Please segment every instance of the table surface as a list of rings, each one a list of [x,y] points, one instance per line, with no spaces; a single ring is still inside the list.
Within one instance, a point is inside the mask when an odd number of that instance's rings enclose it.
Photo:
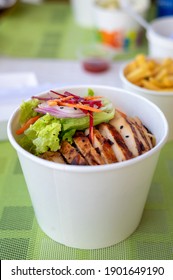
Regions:
[[[67,247],[52,240],[44,234],[38,225],[36,220],[27,188],[16,153],[8,141],[0,141],[0,259],[38,259],[49,260],[53,259],[76,260],[113,259],[117,260],[134,259],[166,259],[164,260],[173,259],[173,149],[173,142],[167,143],[162,150],[159,159],[157,167],[155,171],[148,197],[140,224],[136,231],[127,239],[113,246],[107,248],[96,250],[81,250]],[[59,85],[80,84],[104,84],[114,86],[120,86],[120,82],[118,74],[121,66],[124,61],[134,54],[129,53],[115,59],[110,70],[104,73],[95,75],[85,72],[82,68],[80,64],[75,58],[74,51],[77,45],[72,38],[72,34],[74,30],[80,31],[77,37],[78,42],[89,42],[92,30],[83,30],[74,23],[69,6],[62,4],[46,3],[39,7],[43,12],[44,16],[46,11],[49,18],[53,21],[57,28],[53,30],[45,26],[40,25],[36,31],[37,35],[32,35],[39,40],[32,45],[32,41],[26,29],[26,38],[24,35],[24,27],[19,28],[21,11],[28,12],[25,19],[21,19],[26,27],[29,19],[29,15],[35,15],[35,21],[41,21],[41,13],[38,13],[38,6],[24,4],[20,4],[4,18],[0,24],[0,42],[0,73],[33,71],[35,73],[39,83],[42,84],[46,82]],[[54,40],[55,31],[61,30],[61,20],[55,15],[64,9],[66,16],[66,25],[62,25],[65,31],[61,37],[61,43],[56,43]],[[46,46],[46,37],[51,30],[52,34],[51,44]],[[14,25],[18,31],[15,36],[10,30]],[[69,41],[70,47],[63,49]],[[7,47],[10,43],[13,45]],[[10,39],[10,32],[12,36]]]

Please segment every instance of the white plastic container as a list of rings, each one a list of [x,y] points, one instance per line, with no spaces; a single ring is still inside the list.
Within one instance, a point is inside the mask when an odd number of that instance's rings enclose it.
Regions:
[[[163,17],[155,20],[151,22],[151,26],[152,28],[147,31],[148,47],[148,52],[150,57],[161,57],[159,58],[173,57],[173,16],[166,16],[168,17]]]
[[[92,88],[96,95],[101,95],[110,99],[114,105],[118,107],[131,116],[138,116],[156,137],[157,144],[152,150],[138,157],[122,162],[99,166],[72,166],[50,162],[35,156],[29,153],[19,146],[16,140],[16,136],[15,132],[18,127],[19,115],[18,108],[11,117],[8,124],[8,136],[11,143],[17,152],[31,198],[37,220],[42,230],[51,238],[56,241],[71,247],[86,249],[93,249],[106,247],[118,243],[131,235],[139,225],[159,155],[161,149],[166,141],[168,130],[167,122],[163,114],[160,109],[146,99],[134,94],[121,89],[111,87],[87,85],[88,86],[78,86],[56,89],[59,93],[67,90],[82,96],[85,94],[88,88]]]

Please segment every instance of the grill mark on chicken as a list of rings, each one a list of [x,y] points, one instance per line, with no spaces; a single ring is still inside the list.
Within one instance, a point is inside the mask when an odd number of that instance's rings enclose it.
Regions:
[[[117,159],[113,151],[112,146],[113,143],[108,139],[104,138],[99,131],[95,128],[94,127],[93,134],[94,138],[93,145],[96,150],[98,150],[101,155],[103,159],[106,164],[117,162]]]
[[[69,142],[65,141],[63,141],[61,145],[60,151],[68,163],[72,165],[87,165],[87,162],[86,161],[82,156]]]
[[[137,135],[139,141],[142,142],[143,146],[144,146],[145,150],[146,151],[150,150],[155,144],[155,142],[153,142],[153,138],[148,134],[152,135],[152,133],[146,128],[138,117],[125,117],[132,123],[134,128],[135,128]],[[117,112],[116,113],[116,119],[121,117],[122,115]]]
[[[112,148],[113,142],[110,141],[110,139],[106,139],[99,131],[99,130],[94,127],[93,132],[93,142],[92,144],[95,149],[96,150],[98,154],[100,154],[106,164],[114,163],[118,161]],[[85,134],[88,138],[89,136],[89,129],[86,129],[85,132]]]
[[[133,118],[136,123],[140,129],[143,134],[143,136],[145,140],[149,147],[149,149],[152,149],[153,145],[152,141],[148,134],[149,133],[145,126],[144,126],[141,121],[138,117],[134,117],[136,118]]]
[[[136,134],[136,136],[138,140],[139,144],[139,148],[141,152],[139,153],[141,154],[148,150],[148,146],[146,146],[146,144],[143,137],[142,138],[141,132],[136,125],[132,122],[130,122],[132,127],[133,127],[134,130]]]
[[[119,132],[128,148],[134,156],[138,156],[138,155],[142,154],[141,146],[137,136],[134,128],[130,122],[129,121],[127,117],[123,117],[119,115],[117,116],[115,116],[110,122],[110,124],[114,126],[117,131]]]
[[[87,161],[89,165],[99,165],[106,164],[101,156],[95,149],[91,144],[87,136],[82,132],[76,132],[76,133],[73,138],[75,144],[80,152],[86,160]]]
[[[134,138],[134,140],[136,144],[136,146],[138,153],[137,155],[141,155],[143,153],[144,149],[143,143],[140,141],[139,140],[135,126],[132,124],[128,118],[129,117],[126,117],[126,121],[129,125],[132,131]]]
[[[40,155],[40,158],[50,161],[57,163],[66,164],[66,163],[60,152],[56,151],[57,152],[48,151]]]
[[[100,132],[105,138],[110,140],[113,144],[112,143],[112,148],[118,161],[122,161],[127,160],[133,157],[132,153],[130,152],[123,139],[119,132],[115,129],[115,127],[108,123],[103,123],[98,125],[98,128]]]
[[[129,118],[130,121],[134,127],[136,131],[137,135],[138,138],[143,146],[143,153],[150,150],[150,145],[146,137],[144,132],[141,127],[135,120],[134,118]],[[142,126],[142,123],[141,124]]]

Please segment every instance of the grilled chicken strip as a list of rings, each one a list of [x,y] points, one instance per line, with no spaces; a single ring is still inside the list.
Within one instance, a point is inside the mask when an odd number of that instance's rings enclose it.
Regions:
[[[89,165],[100,165],[105,164],[104,160],[103,159],[101,156],[95,149],[91,144],[87,136],[82,132],[78,132],[74,135],[73,139],[75,144],[80,152],[86,160],[87,161]]]
[[[62,142],[60,150],[56,152],[46,152],[39,157],[51,161],[64,164],[67,163],[73,165],[97,165],[108,164],[116,162],[128,160],[129,159],[140,155],[152,149],[155,144],[155,138],[150,131],[146,128],[138,117],[129,117],[120,111],[117,110],[114,118],[108,123],[102,123],[97,126],[93,128],[93,140],[91,144],[89,137],[89,129],[86,129],[84,133],[80,131],[76,132],[73,138],[74,143],[72,146],[69,142],[65,141]]]
[[[87,162],[82,156],[69,142],[65,141],[63,141],[61,145],[60,151],[68,163],[72,165],[87,165]]]
[[[108,123],[103,123],[98,125],[98,128],[101,134],[107,139],[112,142],[112,146],[111,146],[113,150],[118,161],[124,161],[129,159],[133,157],[132,153],[130,152],[125,143],[122,137],[118,131],[116,130],[114,126]]]
[[[131,123],[127,117],[116,117],[116,114],[115,116],[110,122],[110,124],[114,126],[117,131],[119,132],[122,137],[128,148],[132,153],[135,157],[141,154],[142,154],[143,149],[144,149],[139,140],[137,134],[136,130],[132,123]]]
[[[53,162],[66,164],[66,163],[61,154],[59,153],[61,152],[56,152],[48,151],[39,156],[43,159],[45,159]]]
[[[149,137],[146,129],[138,118],[132,118],[118,114],[116,114],[114,118],[110,122],[118,131],[120,133],[129,149],[135,157],[142,154],[151,149],[153,145],[152,146],[151,140]]]
[[[144,132],[145,128],[142,123],[142,121],[140,125],[139,124],[135,119],[136,118],[132,118],[128,117],[129,123],[130,121],[136,131],[138,139],[140,142],[142,148],[143,146],[143,152],[146,152],[150,150],[153,146],[152,142],[150,138],[148,139],[147,140],[148,136],[148,133],[146,137],[146,134]]]
[[[150,133],[142,123],[140,119],[137,117],[133,118],[133,120],[134,120],[136,124],[138,124],[139,127],[143,133],[144,136],[150,148],[151,150],[154,145],[155,145],[154,140],[155,142],[155,137]]]
[[[105,138],[101,134],[98,129],[94,128],[93,131],[93,146],[96,150],[102,157],[106,165],[112,163],[117,162],[117,159],[111,146],[112,146],[112,142]],[[89,130],[88,129],[85,131],[85,135],[87,135],[89,134]]]

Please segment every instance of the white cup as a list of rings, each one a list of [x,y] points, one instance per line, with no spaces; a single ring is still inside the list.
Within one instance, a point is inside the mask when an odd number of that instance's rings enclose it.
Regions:
[[[26,151],[17,143],[16,130],[19,124],[19,108],[14,112],[8,123],[8,136],[11,143],[17,152],[26,182],[33,206],[37,220],[42,230],[51,238],[56,241],[71,247],[86,249],[92,249],[101,248],[113,245],[129,237],[135,230],[139,224],[143,211],[161,149],[166,141],[168,130],[167,122],[163,114],[157,106],[140,96],[115,87],[86,85],[88,86],[78,86],[59,88],[55,90],[61,93],[67,90],[82,96],[87,92],[88,88],[93,88],[95,95],[104,96],[110,99],[116,107],[120,108],[130,116],[138,116],[147,127],[156,137],[156,146],[146,153],[135,158],[122,162],[111,164],[96,166],[73,166],[64,164],[60,164],[48,161],[35,156]]]
[[[70,0],[72,8],[73,13],[75,20],[80,26],[88,28],[92,28],[94,26],[93,15],[93,6],[94,0]]]
[[[149,56],[158,58],[156,57],[162,58],[173,57],[173,16],[169,16],[165,17],[159,18],[151,22],[151,25],[152,29],[147,30],[147,35],[149,52]]]
[[[106,8],[102,6],[96,2],[94,6],[94,21],[96,29],[98,32],[100,40],[103,44],[107,44],[115,48],[120,50],[133,48],[138,46],[140,37],[141,27],[136,20],[133,19],[133,18],[120,8]],[[129,0],[134,10],[141,16],[145,18],[150,5],[150,0],[145,0],[141,1],[135,0]]]

